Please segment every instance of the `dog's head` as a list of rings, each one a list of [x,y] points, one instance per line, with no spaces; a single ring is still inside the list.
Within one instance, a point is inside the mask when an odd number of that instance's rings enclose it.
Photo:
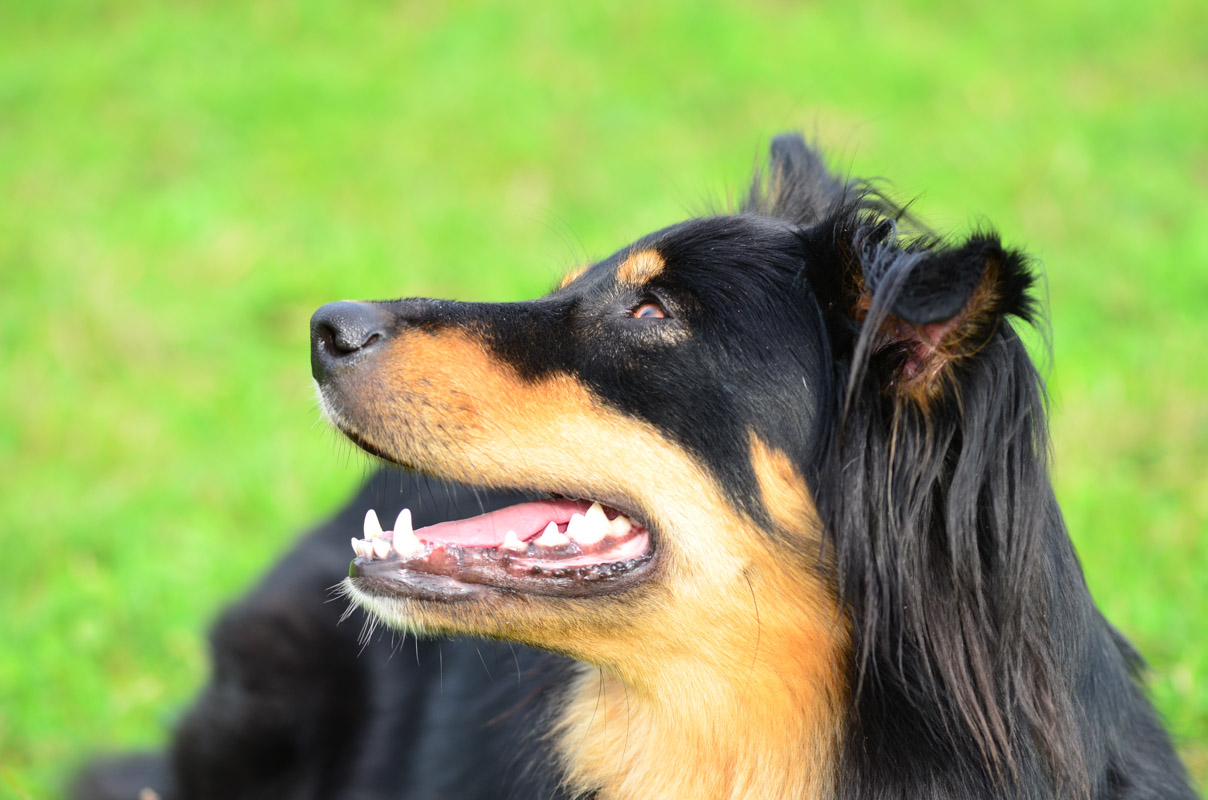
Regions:
[[[1031,365],[1007,318],[1031,316],[1025,260],[987,233],[953,244],[897,232],[903,214],[862,185],[835,179],[798,136],[774,140],[770,166],[738,214],[690,220],[658,231],[573,274],[547,297],[520,303],[464,303],[421,299],[324,305],[312,321],[312,364],[324,410],[337,427],[364,449],[390,462],[458,481],[531,492],[535,502],[470,520],[381,536],[359,543],[349,579],[353,596],[392,623],[419,630],[464,632],[524,642],[603,666],[634,687],[674,680],[690,692],[731,676],[808,684],[833,707],[852,695],[854,666],[879,662],[878,681],[916,665],[952,698],[953,719],[968,724],[986,751],[1010,749],[994,715],[995,670],[981,663],[1005,628],[1000,614],[1030,587],[1003,588],[1036,536],[1003,505],[991,484],[1043,483],[1043,427]]]
[[[417,532],[423,548],[395,548],[386,559],[359,557],[353,567],[352,587],[392,621],[424,628],[505,636],[588,660],[619,664],[659,657],[661,649],[683,650],[699,637],[700,620],[720,615],[740,642],[733,657],[746,661],[756,635],[751,584],[784,579],[801,604],[831,605],[814,573],[827,567],[802,466],[818,443],[814,434],[823,396],[833,391],[825,328],[803,267],[818,244],[785,220],[746,214],[689,221],[657,232],[571,277],[548,297],[523,303],[475,304],[420,300],[326,306],[314,317],[314,370],[324,407],[337,426],[365,449],[390,461],[468,483],[530,491],[543,499],[472,521]]]

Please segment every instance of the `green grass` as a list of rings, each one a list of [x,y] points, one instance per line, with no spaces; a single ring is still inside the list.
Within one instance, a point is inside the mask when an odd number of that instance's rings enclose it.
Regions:
[[[737,191],[772,133],[802,127],[830,148],[839,167],[892,178],[895,191],[945,231],[990,219],[1011,243],[1028,247],[1048,268],[1054,338],[1056,486],[1097,600],[1153,663],[1152,690],[1201,786],[1208,780],[1208,307],[1208,61],[1204,61],[1208,8],[1195,0],[1168,3],[1027,1],[974,11],[962,2],[901,3],[736,4],[675,0],[614,12],[609,4],[573,3],[555,14],[488,3],[58,2],[11,0],[0,6],[0,768],[0,797],[53,798],[70,766],[90,750],[157,744],[205,676],[204,627],[219,606],[247,587],[301,527],[336,506],[365,473],[365,462],[316,422],[307,357],[307,316],[329,299],[428,295],[515,300],[542,292],[562,270]]]

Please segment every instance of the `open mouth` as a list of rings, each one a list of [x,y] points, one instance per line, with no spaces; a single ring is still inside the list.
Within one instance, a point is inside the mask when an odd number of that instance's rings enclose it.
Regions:
[[[579,597],[616,593],[641,581],[653,562],[652,536],[643,524],[616,510],[591,501],[552,499],[523,503],[468,519],[443,522],[413,531],[409,509],[401,511],[392,530],[384,531],[374,510],[367,511],[363,539],[353,538],[351,543],[356,556],[349,571],[360,587],[374,594],[403,595],[424,599],[451,600],[474,597],[491,590],[548,596]]]

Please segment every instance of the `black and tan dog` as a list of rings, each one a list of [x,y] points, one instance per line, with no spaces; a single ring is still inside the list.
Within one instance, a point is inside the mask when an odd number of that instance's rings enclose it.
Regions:
[[[216,629],[215,678],[179,731],[170,756],[120,761],[88,773],[79,789],[94,796],[148,784],[169,798],[768,798],[1192,798],[1168,738],[1136,682],[1140,659],[1093,607],[1049,486],[1043,390],[1014,326],[1035,318],[1027,260],[987,232],[953,244],[902,232],[903,213],[858,183],[836,180],[797,136],[774,141],[770,166],[738,214],[692,220],[657,232],[570,276],[550,296],[524,303],[474,304],[427,300],[329,304],[314,316],[312,366],[327,417],[366,451],[432,478],[382,474],[340,518],[318,531]],[[398,518],[390,532],[369,512],[344,589],[362,609],[416,636],[414,644],[384,664],[382,640],[359,652],[355,625],[337,626],[325,594],[367,507]],[[452,633],[499,641],[437,640]],[[443,480],[483,487],[476,495]]]

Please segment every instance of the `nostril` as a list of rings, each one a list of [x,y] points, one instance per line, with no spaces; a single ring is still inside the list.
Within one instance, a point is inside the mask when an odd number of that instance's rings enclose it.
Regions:
[[[370,346],[381,338],[381,331],[376,331],[367,332],[360,328],[352,327],[338,327],[326,322],[320,325],[317,335],[321,337],[329,352],[341,356],[350,354]]]
[[[340,360],[366,350],[387,337],[386,325],[389,321],[389,316],[375,304],[342,301],[324,305],[313,315],[311,323],[313,360],[318,370],[318,361]]]

